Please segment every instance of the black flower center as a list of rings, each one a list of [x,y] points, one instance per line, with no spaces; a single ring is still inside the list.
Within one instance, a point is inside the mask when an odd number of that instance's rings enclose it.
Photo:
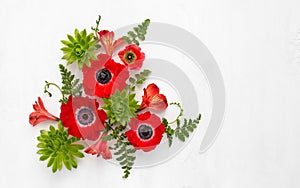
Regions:
[[[104,68],[100,69],[96,72],[96,80],[101,84],[106,84],[112,79],[112,75],[110,71]]]
[[[127,63],[132,63],[136,60],[136,56],[133,52],[129,51],[131,52],[127,52],[125,55],[125,59]]]
[[[87,114],[83,114],[82,117],[83,120],[88,120],[89,116]]]
[[[77,113],[77,121],[78,121],[80,125],[84,126],[88,126],[94,122],[95,116],[93,112],[90,108],[82,107]]]
[[[138,134],[141,139],[146,140],[150,139],[151,138],[153,134],[153,130],[152,127],[148,126],[150,125],[143,124],[139,126],[138,130]]]

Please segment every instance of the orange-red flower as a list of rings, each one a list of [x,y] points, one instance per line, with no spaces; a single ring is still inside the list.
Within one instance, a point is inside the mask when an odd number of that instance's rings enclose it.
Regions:
[[[151,108],[157,110],[163,110],[167,108],[168,107],[168,103],[165,95],[161,94],[159,94],[159,90],[158,86],[153,83],[151,84],[149,84],[146,89],[144,87],[144,94],[142,98],[142,102],[141,105],[140,110],[147,108]]]
[[[114,93],[117,89],[121,91],[126,87],[126,81],[129,77],[129,73],[126,66],[115,62],[111,57],[106,54],[99,54],[97,60],[91,60],[91,67],[84,66],[82,70],[83,72],[83,84],[84,90],[87,95],[93,96],[97,96],[101,98],[109,98],[110,95]]]
[[[38,98],[38,103],[36,100],[34,105],[33,103],[33,108],[35,111],[30,114],[29,117],[29,123],[34,126],[41,122],[51,120],[58,121],[59,119],[59,118],[51,114],[45,109],[42,99],[39,97]]]
[[[111,159],[112,157],[112,155],[107,144],[107,142],[102,140],[102,137],[107,135],[107,133],[103,133],[97,142],[96,142],[85,150],[85,152],[92,155],[96,155],[96,153],[98,158],[100,155],[105,159]]]
[[[63,126],[68,128],[68,133],[73,136],[84,139],[95,140],[100,137],[100,131],[104,129],[105,127],[104,123],[107,117],[105,111],[98,109],[99,105],[95,99],[91,99],[87,97],[74,97],[74,98],[70,95],[66,104],[63,103],[61,106],[61,110],[60,117]]]
[[[124,40],[123,38],[117,39],[119,40],[114,40],[114,32],[112,31],[104,30],[100,30],[102,31],[98,32],[99,38],[100,41],[105,50],[107,55],[112,56],[114,49],[115,49],[126,42]]]
[[[131,45],[126,46],[126,48],[118,53],[119,56],[123,63],[128,66],[129,69],[133,70],[137,70],[141,68],[144,60],[145,58],[145,54],[142,52],[140,47],[134,44],[129,44]]]
[[[149,112],[145,112],[147,113],[139,114],[137,118],[132,118],[129,124],[131,128],[131,130],[130,130],[125,133],[127,137],[129,142],[137,149],[141,149],[145,152],[148,152],[154,149],[161,142],[162,136],[165,131],[165,128],[161,121],[159,117]]]

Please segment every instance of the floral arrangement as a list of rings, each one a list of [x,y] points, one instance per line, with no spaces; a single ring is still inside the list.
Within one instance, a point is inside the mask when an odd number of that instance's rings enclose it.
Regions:
[[[196,128],[200,120],[201,115],[193,119],[182,119],[183,110],[180,104],[176,102],[168,103],[165,95],[160,93],[160,88],[153,82],[143,89],[143,95],[141,99],[136,98],[136,91],[138,87],[142,87],[147,77],[151,74],[151,70],[142,70],[145,54],[139,46],[139,41],[144,41],[150,21],[148,18],[124,36],[115,40],[113,31],[99,30],[101,15],[96,21],[96,27],[91,27],[93,33],[88,33],[85,29],[81,31],[75,28],[74,35],[67,35],[67,40],[61,40],[64,46],[60,49],[64,54],[62,58],[67,61],[66,65],[59,64],[62,81],[61,85],[46,81],[43,91],[51,97],[50,87],[56,87],[61,93],[59,118],[47,111],[40,96],[33,106],[34,111],[29,116],[29,123],[33,126],[45,121],[56,121],[57,126],[50,125],[49,130],[41,130],[38,137],[37,154],[41,155],[39,160],[44,161],[48,160],[47,167],[52,167],[52,171],[56,172],[64,167],[69,170],[76,168],[78,159],[84,157],[84,153],[101,157],[106,160],[112,159],[112,152],[124,171],[123,179],[128,177],[136,159],[135,153],[138,149],[144,152],[149,152],[155,149],[165,135],[168,140],[170,148],[174,137],[184,142]],[[166,110],[169,105],[175,105],[181,110],[175,121],[170,121],[163,117],[159,117],[158,112]],[[83,78],[76,77],[66,66],[75,63]]]

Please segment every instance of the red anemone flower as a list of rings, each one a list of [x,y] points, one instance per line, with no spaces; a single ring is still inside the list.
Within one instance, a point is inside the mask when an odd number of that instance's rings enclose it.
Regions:
[[[151,108],[157,110],[163,110],[167,108],[168,106],[167,100],[164,94],[159,94],[159,90],[158,86],[153,83],[151,84],[149,84],[146,89],[144,87],[144,94],[142,98],[142,101],[140,109],[141,110],[145,108]]]
[[[129,77],[129,73],[127,69],[124,65],[117,63],[106,54],[99,54],[97,60],[91,60],[91,67],[84,66],[82,72],[83,70],[83,82],[84,90],[87,95],[96,96],[103,98],[107,98],[118,89],[119,91],[123,90],[126,86],[126,81]]]
[[[51,114],[45,109],[42,99],[39,97],[38,98],[38,103],[36,100],[34,105],[33,103],[33,108],[35,111],[30,114],[29,117],[29,123],[34,126],[41,122],[51,120],[58,121],[59,119],[59,118]]]
[[[98,157],[101,155],[104,159],[108,160],[106,159],[111,159],[112,157],[112,155],[107,144],[107,142],[102,140],[103,135],[104,136],[106,136],[107,133],[103,133],[97,142],[96,142],[92,145],[86,149],[85,150],[86,153],[89,154],[93,155],[97,154],[97,158]]]
[[[145,112],[147,113],[139,114],[137,118],[132,118],[129,124],[131,128],[131,130],[127,131],[126,134],[127,137],[129,142],[137,149],[141,149],[145,152],[148,152],[154,149],[160,142],[162,138],[163,133],[165,132],[165,128],[161,121],[159,117],[149,112]]]
[[[118,53],[118,54],[123,63],[128,66],[129,69],[133,70],[137,70],[141,68],[144,60],[145,58],[145,54],[142,52],[140,47],[134,44],[133,44],[126,46],[126,48]]]
[[[105,127],[104,122],[107,117],[105,111],[101,110],[98,110],[99,104],[95,99],[91,99],[87,97],[74,97],[74,98],[70,95],[66,104],[62,103],[61,108],[60,119],[61,119],[63,126],[68,128],[68,133],[73,136],[84,139],[95,140],[99,137],[100,133]]]
[[[112,56],[114,49],[115,49],[126,42],[124,40],[123,38],[117,39],[119,40],[114,40],[114,32],[112,31],[104,30],[100,30],[102,31],[98,32],[99,38],[100,41],[105,50],[107,55]]]

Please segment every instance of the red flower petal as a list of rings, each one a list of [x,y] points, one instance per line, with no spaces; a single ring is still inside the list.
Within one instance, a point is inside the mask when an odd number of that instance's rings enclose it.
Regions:
[[[141,109],[141,110],[145,108],[151,108],[157,110],[163,110],[167,108],[168,107],[168,103],[165,95],[161,94],[159,94],[159,88],[153,83],[151,84],[149,84],[146,89],[144,87],[144,94],[142,98]]]
[[[125,66],[118,63],[117,63],[107,55],[105,54],[102,54],[98,55],[98,59],[95,61],[90,61],[92,62],[91,67],[84,66],[82,70],[83,72],[83,82],[84,90],[87,95],[96,96],[103,98],[107,98],[118,89],[119,90],[123,90],[126,86],[126,81],[129,77],[129,73]],[[106,76],[110,78],[101,83],[99,80],[97,80],[97,76],[103,72],[99,73],[99,71],[103,71],[104,69],[105,71]]]
[[[89,154],[96,155],[96,153],[98,158],[100,155],[105,159],[111,159],[112,157],[112,155],[107,144],[107,142],[102,140],[102,137],[106,135],[106,133],[103,133],[97,142],[96,142],[91,146],[86,149],[85,152]]]
[[[112,56],[114,50],[121,45],[125,43],[125,41],[121,38],[115,41],[114,40],[114,33],[113,31],[103,30],[99,32],[98,31],[99,37],[99,39],[106,52],[107,55]]]
[[[35,111],[36,112],[32,112],[29,116],[29,123],[34,126],[38,124],[39,123],[50,120],[58,121],[59,119],[59,118],[51,114],[46,110],[42,100],[39,96],[38,99],[38,103],[36,100],[34,105],[33,103],[33,108]]]
[[[60,118],[62,122],[63,126],[67,127],[69,134],[79,138],[92,140],[96,140],[100,135],[100,131],[105,128],[104,122],[106,119],[106,113],[102,110],[98,110],[99,104],[95,99],[90,99],[87,97],[75,97],[69,96],[68,102],[61,105],[61,111]]]
[[[129,124],[131,128],[131,130],[130,130],[125,133],[127,137],[129,142],[137,149],[141,149],[146,152],[153,150],[160,142],[162,138],[162,136],[165,130],[164,126],[161,122],[160,118],[157,116],[148,112],[146,112],[146,113],[138,115],[138,117],[136,118],[132,118]],[[145,135],[143,139],[144,134],[140,132],[141,125],[147,128]]]
[[[133,70],[137,70],[141,68],[144,60],[145,59],[145,55],[142,51],[141,53],[141,48],[134,44],[129,44],[131,45],[126,46],[126,48],[118,53],[119,56],[123,63],[128,66],[129,69]]]

